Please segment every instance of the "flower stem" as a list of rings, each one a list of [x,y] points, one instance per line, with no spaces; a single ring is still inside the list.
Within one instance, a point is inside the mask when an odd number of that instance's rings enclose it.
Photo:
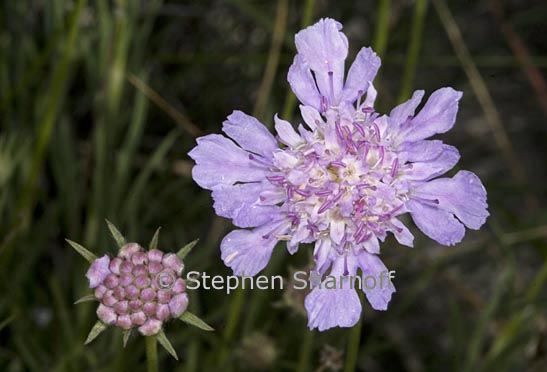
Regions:
[[[360,320],[350,331],[349,335],[348,342],[344,372],[352,372],[356,370],[357,359],[359,350],[362,321]]]
[[[391,0],[380,0],[374,37],[373,45],[376,52],[380,57],[384,57],[385,52],[387,48],[389,29],[389,21],[391,5]]]
[[[156,336],[145,336],[146,341],[146,345],[147,367],[147,372],[158,372],[158,368],[157,345]]]
[[[219,359],[219,365],[222,365],[226,360],[229,355],[231,344],[240,320],[241,312],[245,297],[245,291],[241,288],[237,288],[234,293],[232,300],[228,317],[225,330],[223,336],[223,344],[220,350]]]
[[[304,372],[309,370],[309,361],[312,350],[313,344],[314,333],[312,331],[306,330],[304,336],[303,343],[300,350],[298,363],[297,372]]]
[[[409,98],[412,90],[422,40],[423,30],[427,9],[427,0],[416,0],[415,5],[414,14],[412,24],[410,40],[409,46],[408,46],[402,81],[398,101],[403,102]]]

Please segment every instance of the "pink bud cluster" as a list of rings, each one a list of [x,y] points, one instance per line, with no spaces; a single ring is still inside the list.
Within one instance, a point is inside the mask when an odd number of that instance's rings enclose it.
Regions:
[[[101,302],[96,312],[99,319],[106,324],[114,325],[126,330],[137,327],[140,333],[146,336],[155,335],[161,330],[163,323],[171,318],[177,318],[183,314],[188,305],[188,296],[186,292],[186,283],[181,277],[184,266],[180,258],[175,254],[169,253],[165,254],[157,249],[146,251],[137,243],[127,243],[120,251],[117,257],[111,259],[107,254],[93,262],[86,275],[89,280],[90,288],[94,289],[94,296]]]

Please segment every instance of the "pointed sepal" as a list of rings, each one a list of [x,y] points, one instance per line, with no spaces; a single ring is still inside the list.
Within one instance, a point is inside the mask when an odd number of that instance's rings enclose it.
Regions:
[[[177,256],[182,260],[183,260],[199,241],[199,238],[189,243],[182,248],[178,251]]]
[[[178,318],[182,321],[186,323],[194,326],[206,331],[214,331],[214,329],[198,317],[188,311],[186,311]]]
[[[125,238],[117,228],[114,224],[107,219],[105,219],[105,220],[112,235],[112,236],[116,242],[120,249],[127,244],[127,242]]]
[[[131,335],[132,331],[133,330],[129,329],[123,331],[123,347],[125,348]]]
[[[73,303],[76,304],[77,304],[85,302],[93,301],[97,301],[97,299],[94,294],[91,294],[84,296]]]
[[[89,344],[91,342],[96,338],[107,328],[106,324],[100,321],[97,321],[91,330],[84,344],[85,345]]]
[[[157,249],[158,247],[159,235],[161,228],[162,227],[158,227],[149,245],[149,250]]]
[[[172,345],[163,331],[164,330],[160,330],[160,331],[156,336],[157,340],[166,350],[166,351],[178,361],[178,357],[176,352]]]
[[[85,258],[88,262],[92,263],[98,258],[94,254],[81,245],[75,242],[68,239],[65,239],[67,243],[69,243],[81,256]]]

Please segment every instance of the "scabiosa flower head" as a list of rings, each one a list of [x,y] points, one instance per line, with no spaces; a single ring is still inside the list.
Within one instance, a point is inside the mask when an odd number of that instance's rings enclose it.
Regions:
[[[99,319],[88,336],[87,344],[95,338],[108,326],[114,326],[124,330],[124,346],[132,329],[137,329],[143,336],[154,336],[177,359],[175,352],[162,330],[164,323],[171,319],[177,318],[205,330],[213,329],[187,310],[189,300],[186,291],[186,282],[181,276],[184,269],[183,259],[197,242],[197,240],[187,245],[176,254],[163,252],[157,248],[159,228],[150,244],[150,249],[146,250],[137,243],[128,243],[114,225],[107,221],[113,236],[120,248],[116,256],[105,255],[99,258],[82,246],[67,239],[69,244],[91,263],[86,275],[92,294],[81,299],[76,303],[92,300],[100,302],[95,313]]]
[[[399,218],[408,212],[420,230],[440,244],[453,245],[464,239],[465,227],[478,230],[488,217],[485,188],[475,174],[462,170],[451,178],[437,178],[455,166],[459,159],[458,149],[428,137],[450,130],[454,124],[462,92],[443,87],[432,94],[420,111],[415,113],[425,92],[417,90],[410,100],[394,108],[389,115],[381,115],[374,110],[376,91],[372,82],[380,66],[380,58],[369,48],[361,48],[345,77],[344,66],[349,46],[340,23],[331,19],[323,19],[296,34],[295,40],[298,53],[289,69],[288,82],[301,103],[300,109],[305,126],[299,124],[297,132],[289,122],[275,117],[276,139],[258,120],[239,111],[233,112],[223,124],[223,130],[231,139],[215,134],[198,138],[198,146],[188,154],[197,162],[193,172],[194,180],[202,187],[212,191],[216,213],[229,218],[241,229],[230,232],[221,243],[222,259],[238,275],[255,275],[266,265],[278,241],[285,241],[290,253],[295,253],[301,243],[314,243],[314,259],[317,272],[343,278],[341,288],[327,290],[317,287],[307,297],[305,303],[309,319],[309,327],[324,330],[335,326],[350,327],[358,321],[361,311],[359,297],[349,283],[360,268],[363,278],[370,276],[381,277],[388,270],[379,258],[381,241],[391,232],[401,245],[413,246],[413,236]],[[362,289],[374,309],[385,311],[395,289],[392,284]]]
[[[128,243],[122,247],[117,256],[112,259],[106,255],[94,261],[87,273],[91,289],[94,289],[94,296],[100,303],[97,309],[97,316],[104,324],[113,325],[125,329],[137,328],[140,333],[146,336],[157,334],[166,320],[180,317],[188,305],[188,296],[186,292],[186,282],[180,277],[184,266],[181,260],[173,253],[165,254],[156,248],[147,252],[137,243]]]

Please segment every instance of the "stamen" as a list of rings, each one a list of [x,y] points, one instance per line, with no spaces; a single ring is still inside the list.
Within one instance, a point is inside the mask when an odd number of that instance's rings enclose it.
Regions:
[[[319,208],[318,213],[319,214],[323,213],[324,212],[329,209],[332,205],[333,204],[332,200],[328,200]]]
[[[348,139],[349,140],[351,140],[351,132],[347,126],[343,126],[342,128]]]
[[[358,123],[354,121],[353,123],[352,121],[352,123],[355,128],[361,135],[361,136],[365,137],[365,132],[362,126]]]
[[[341,125],[340,127],[340,123],[337,119],[335,122],[335,129],[338,137],[342,140],[344,140],[344,136],[342,132]]]
[[[332,191],[330,190],[324,190],[320,191],[314,192],[316,193],[314,194],[320,197],[322,197],[327,196],[332,194]]]
[[[307,221],[307,225],[306,226],[309,230],[312,235],[319,232],[319,228],[313,223],[308,219]]]
[[[384,159],[385,152],[384,151],[384,147],[382,146],[381,145],[379,149],[380,155],[380,157],[378,163],[377,162],[376,166],[382,164],[382,163]]]
[[[277,184],[281,184],[285,181],[285,177],[284,177],[280,175],[274,175],[272,176],[266,176],[266,179],[270,181],[272,183]]]
[[[367,240],[371,237],[372,237],[372,233],[371,232],[367,232],[363,234],[357,238],[356,239],[356,243],[359,244]]]
[[[398,158],[396,158],[393,162],[391,173],[391,177],[395,177],[396,174],[398,169]]]
[[[334,92],[333,72],[331,71],[328,72],[329,78],[330,95],[331,105],[334,105],[335,101]]]
[[[365,224],[361,222],[358,227],[356,231],[353,236],[355,237],[353,238],[357,238],[363,231],[365,227]]]
[[[364,90],[358,90],[358,99],[357,103],[358,101],[357,107],[360,107],[361,103],[361,100],[364,92],[362,91]]]
[[[332,199],[333,203],[334,203],[338,202],[345,193],[345,190],[340,190],[338,194],[333,198],[335,199]]]
[[[326,113],[328,108],[327,99],[325,96],[321,96],[321,107],[322,113]]]
[[[346,276],[350,275],[349,274],[347,258],[347,253],[344,257],[344,271],[343,275]]]
[[[363,154],[363,158],[364,158],[366,162],[366,160],[370,147],[368,143],[365,143],[364,148]]]
[[[344,162],[340,161],[333,161],[329,164],[336,167],[346,168],[346,164]]]
[[[287,197],[290,199],[292,199],[294,195],[294,186],[290,185],[288,186],[287,187]]]
[[[373,122],[372,125],[374,128],[377,142],[380,142],[381,140],[380,130],[377,124]]]
[[[439,204],[439,200],[437,199],[427,199],[415,196],[411,196],[411,198],[417,201],[419,201],[423,203],[427,203],[434,204],[438,205]]]
[[[359,190],[368,189],[372,189],[370,190],[376,191],[377,187],[372,185],[366,184],[360,184],[356,186]]]
[[[295,191],[294,192],[304,197],[306,197],[310,196],[311,193],[308,191],[299,189],[295,189]]]
[[[374,109],[371,107],[364,107],[360,110],[364,113],[365,113],[365,114],[374,112]]]

